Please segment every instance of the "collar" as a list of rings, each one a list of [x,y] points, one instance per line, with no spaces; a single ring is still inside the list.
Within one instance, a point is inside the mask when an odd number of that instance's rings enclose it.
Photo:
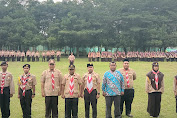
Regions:
[[[68,74],[68,77],[75,76],[76,76],[76,73],[75,73],[72,75]]]
[[[51,69],[48,69],[48,72],[51,72],[53,72],[49,70]],[[55,69],[53,71],[54,72],[57,70]]]

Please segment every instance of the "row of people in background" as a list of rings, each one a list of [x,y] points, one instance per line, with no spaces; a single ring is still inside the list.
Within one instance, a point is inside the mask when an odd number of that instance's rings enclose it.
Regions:
[[[69,73],[63,76],[60,70],[55,69],[55,60],[52,59],[48,61],[49,69],[43,71],[41,78],[41,89],[42,97],[45,97],[45,117],[50,118],[52,113],[52,118],[58,118],[58,96],[62,95],[61,96],[65,101],[65,118],[70,118],[71,116],[74,118],[78,118],[78,102],[79,97],[84,98],[85,106],[85,118],[89,118],[90,104],[91,102],[92,108],[92,117],[95,118],[97,117],[97,102],[100,95],[100,86],[101,80],[98,73],[94,72],[94,68],[93,64],[87,64],[87,71],[82,78],[75,71],[75,65],[69,65],[68,69]],[[125,112],[128,117],[134,117],[131,114],[131,105],[133,101],[134,95],[134,89],[133,84],[136,79],[136,75],[135,71],[130,68],[128,59],[124,59],[123,64],[123,68],[117,70],[116,68],[117,66],[115,62],[111,62],[109,65],[110,69],[104,73],[102,84],[102,94],[105,98],[106,104],[106,118],[111,118],[111,106],[114,101],[114,114],[115,118],[121,118],[123,110],[124,102],[125,102],[126,111]],[[147,111],[151,117],[158,117],[160,113],[161,95],[164,91],[164,74],[159,71],[159,66],[158,62],[153,62],[151,71],[147,75],[145,88],[148,95],[148,106]],[[23,118],[31,118],[31,106],[32,100],[35,96],[35,90],[36,80],[36,76],[30,73],[30,65],[26,63],[23,67],[23,74],[19,76],[18,81],[18,95],[23,113]],[[10,97],[12,97],[15,92],[15,89],[12,74],[7,71],[8,63],[3,61],[1,64],[2,72],[0,72],[0,81],[1,85],[0,100],[0,105],[3,118],[8,118],[10,115],[10,108],[9,110],[10,102]],[[177,98],[177,76],[175,76],[174,83],[174,93]]]
[[[61,52],[59,51],[53,51],[55,50],[48,51],[44,51],[40,53],[41,52],[35,51],[37,52],[33,51],[29,51],[29,50],[25,53],[24,51],[20,52],[22,51],[16,51],[10,50],[12,51],[7,51],[1,50],[0,53],[0,61],[20,61],[24,62],[25,60],[25,58],[27,58],[27,62],[33,61],[32,62],[38,61],[36,62],[38,62],[40,57],[41,57],[43,62],[48,61],[51,59],[55,59],[56,57],[57,61],[60,61],[61,56]]]
[[[100,53],[99,51],[97,52],[89,52],[88,55],[88,60],[89,62],[94,61],[100,61],[101,58],[101,62],[109,62],[116,61],[114,62],[125,60],[123,59],[127,58],[131,61],[146,61],[150,62],[159,61],[165,61],[166,59],[167,63],[169,61],[177,61],[177,53],[173,52],[127,52],[127,54],[124,53],[126,52],[117,52],[113,53],[111,52],[107,52],[105,51]]]

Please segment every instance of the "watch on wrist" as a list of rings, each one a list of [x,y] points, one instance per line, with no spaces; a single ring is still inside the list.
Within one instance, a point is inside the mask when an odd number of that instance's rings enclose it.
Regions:
[[[35,93],[31,94],[34,95],[35,95]]]

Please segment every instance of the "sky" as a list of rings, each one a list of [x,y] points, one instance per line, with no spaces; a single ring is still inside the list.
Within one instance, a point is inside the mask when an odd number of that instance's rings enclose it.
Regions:
[[[57,2],[61,1],[63,0],[54,0],[52,1]],[[44,1],[48,1],[46,0],[37,0],[41,2]]]

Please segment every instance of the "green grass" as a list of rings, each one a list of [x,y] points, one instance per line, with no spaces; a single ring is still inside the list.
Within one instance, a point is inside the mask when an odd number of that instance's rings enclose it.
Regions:
[[[147,112],[146,113],[147,105],[147,95],[145,91],[145,85],[146,73],[148,73],[151,69],[151,62],[130,62],[130,67],[136,71],[137,76],[137,80],[134,81],[135,95],[134,100],[132,106],[132,115],[134,115],[134,118],[149,118],[149,116]],[[159,63],[160,67],[160,71],[164,73],[165,77],[164,76],[165,82],[165,91],[163,95],[162,96],[161,109],[160,118],[176,118],[177,116],[175,112],[175,105],[176,105],[174,96],[173,91],[173,80],[174,76],[177,74],[177,63],[175,62],[161,62]],[[48,69],[48,63],[46,62],[30,62],[31,68],[30,73],[35,74],[37,79],[36,92],[36,96],[33,100],[32,105],[32,118],[44,118],[45,114],[45,103],[44,99],[41,95],[40,77],[43,70]],[[9,62],[9,66],[8,71],[9,71],[13,74],[15,85],[16,92],[15,94],[11,99],[10,110],[11,108],[11,118],[22,118],[22,113],[19,100],[17,97],[17,86],[18,76],[23,73],[22,65],[28,63],[26,62]],[[76,72],[82,76],[83,76],[83,74],[87,72],[86,64],[88,63],[87,59],[85,58],[80,58],[75,60]],[[98,73],[102,79],[104,73],[108,70],[109,70],[109,63],[107,62],[93,62],[94,66],[94,71]],[[102,94],[98,101],[98,118],[105,118],[105,100]],[[63,75],[68,73],[68,59],[66,58],[62,58],[61,61],[56,63],[56,68],[60,70],[61,70],[62,74]],[[81,97],[79,100],[79,109],[78,114],[79,118],[84,118],[85,114],[84,100]],[[64,101],[65,100],[60,97],[59,98],[59,103],[58,108],[59,114],[59,118],[64,118],[64,114],[65,110],[64,105]],[[122,67],[122,62],[118,62],[117,65],[117,69]],[[113,111],[115,107],[112,107],[112,116],[114,115]],[[123,112],[123,118],[126,118],[125,112]],[[92,111],[90,114],[90,118],[91,118],[91,115]]]

